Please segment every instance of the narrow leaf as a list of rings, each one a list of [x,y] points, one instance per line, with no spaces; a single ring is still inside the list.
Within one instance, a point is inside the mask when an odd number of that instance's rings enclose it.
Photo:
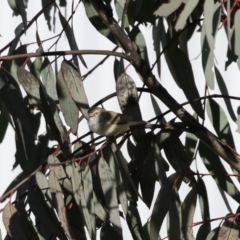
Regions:
[[[117,194],[116,189],[116,183],[114,180],[113,174],[111,170],[105,160],[101,157],[99,160],[98,166],[98,170],[102,188],[104,195],[107,208],[109,212],[109,217],[114,229],[117,233],[120,236],[118,237],[122,236],[122,230],[119,213],[118,206]]]
[[[71,50],[78,50],[78,48],[77,43],[75,38],[73,29],[71,28],[69,24],[59,10],[59,15],[60,21],[64,30],[70,46]],[[79,54],[76,56],[78,56],[83,65],[87,68],[86,61],[85,63],[83,56]],[[74,55],[73,58],[74,63],[77,67],[79,70],[79,65],[77,59]]]
[[[179,17],[175,26],[176,31],[181,30],[185,27],[186,23],[186,22],[188,18],[191,14],[197,5],[199,1],[200,0],[188,0],[184,7],[184,8],[181,13]]]
[[[68,223],[65,204],[63,199],[63,195],[61,187],[58,181],[57,176],[54,170],[51,170],[50,174],[49,175],[49,187],[55,203],[55,207],[57,211],[59,219],[60,219],[61,225],[65,232],[68,238],[74,238],[72,235],[71,231],[71,227]]]
[[[76,105],[71,96],[69,91],[63,78],[62,71],[60,70],[57,76],[57,92],[61,109],[61,112],[62,110],[66,122],[71,128],[73,133],[76,134],[78,127],[78,115],[79,111]]]
[[[3,210],[3,214],[2,216],[4,225],[9,235],[10,236],[14,239],[20,239],[27,240],[27,238],[24,231],[21,223],[21,219],[19,213],[18,215],[17,209],[13,206],[11,202],[8,202],[5,206]]]
[[[182,3],[182,0],[171,0],[167,3],[160,4],[162,5],[153,13],[156,15],[162,17],[167,17],[178,9]]]
[[[85,117],[87,116],[87,112],[89,108],[89,104],[88,101],[83,84],[83,82],[80,74],[78,70],[71,62],[65,60],[62,62],[61,69],[63,78],[66,84],[71,95],[77,106],[82,113]]]
[[[239,9],[235,12],[234,19],[235,35],[235,39],[234,50],[236,55],[240,56],[240,9]]]

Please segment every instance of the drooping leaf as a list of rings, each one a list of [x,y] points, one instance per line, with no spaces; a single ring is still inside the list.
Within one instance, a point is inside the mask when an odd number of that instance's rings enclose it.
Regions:
[[[182,209],[181,202],[176,185],[173,185],[173,186],[170,199],[169,214],[170,219],[169,228],[169,239],[183,239],[183,235],[181,231],[182,229]]]
[[[38,104],[40,103],[40,95],[39,91],[40,85],[38,80],[29,72],[22,66],[18,68],[17,73],[19,81],[23,87],[25,91],[29,94],[32,99],[33,103]]]
[[[41,71],[42,81],[44,86],[46,90],[46,92],[48,96],[51,100],[52,101],[56,101],[58,100],[57,96],[56,85],[56,79],[53,72],[52,66],[48,58],[45,58],[43,62],[41,67]]]
[[[235,34],[235,41],[234,50],[236,55],[240,56],[240,9],[238,9],[235,14],[234,17]]]
[[[219,240],[217,238],[218,232],[220,228],[221,227],[216,227],[218,228],[213,229],[207,236],[206,240]]]
[[[72,184],[65,172],[63,167],[60,163],[60,162],[57,157],[52,154],[51,153],[48,157],[47,161],[49,165],[49,167],[52,171],[54,168],[55,173],[57,177],[60,182],[60,183],[64,188],[70,192],[72,192]]]
[[[62,71],[59,71],[58,75],[57,76],[57,92],[61,109],[61,112],[62,110],[66,122],[71,128],[73,133],[76,134],[78,127],[78,115],[79,111],[76,105],[71,96],[69,91],[63,78]]]
[[[162,40],[162,32],[163,24],[163,20],[164,19],[160,18],[158,19],[158,23],[152,27],[152,33],[153,41],[154,51],[156,55],[156,60],[159,56],[160,52],[160,43]],[[160,78],[161,76],[161,62],[160,57],[157,64],[157,68],[159,76]]]
[[[133,237],[133,239],[142,240],[146,240],[146,236],[143,230],[141,221],[138,209],[137,208],[136,203],[132,202],[131,201],[128,208],[128,212],[126,218],[128,225]]]
[[[16,0],[16,3],[18,11],[21,16],[25,32],[26,32],[27,28],[27,13],[25,9],[27,8],[27,0]]]
[[[196,187],[193,187],[188,194],[184,200],[182,206],[182,230],[183,238],[185,239],[194,240],[192,225],[193,223],[193,219],[195,211],[197,198],[197,194]]]
[[[23,65],[27,58],[21,58],[17,59],[13,59],[12,61],[4,61],[2,65],[3,69],[5,69],[15,80],[18,84],[18,79],[17,72],[18,68]],[[25,54],[27,53],[27,49],[26,45],[21,45],[21,46],[16,49],[16,50],[14,49],[11,53],[11,55]]]
[[[240,193],[230,177],[226,177],[229,175],[221,162],[219,157],[213,152],[208,149],[204,144],[200,142],[199,147],[199,152],[202,160],[204,164],[210,173],[213,173],[212,177],[213,177],[217,184],[226,192],[236,201],[240,204]]]
[[[222,94],[226,96],[228,96],[229,95],[226,84],[225,83],[224,79],[223,79],[221,74],[218,68],[215,65],[215,71],[216,79],[218,83],[218,85]],[[237,119],[232,106],[230,99],[226,97],[223,98],[227,107],[229,115],[230,115],[233,121],[236,121]]]
[[[58,214],[59,219],[61,223],[62,228],[63,228],[65,233],[68,238],[73,238],[71,227],[68,222],[66,212],[67,211],[63,198],[62,194],[63,195],[61,187],[58,181],[58,179],[54,169],[50,171],[49,178],[49,187],[52,195],[53,201],[53,205],[55,205],[56,210]]]
[[[116,187],[116,183],[114,180],[113,174],[107,163],[105,159],[101,157],[99,160],[98,166],[98,170],[101,183],[102,190],[104,195],[107,208],[109,213],[109,217],[114,229],[119,236],[119,238],[122,234],[122,228],[120,220],[119,212],[118,207],[117,192]]]
[[[233,148],[235,148],[233,137],[229,123],[229,122],[225,113],[221,107],[222,106],[218,105],[216,101],[212,99],[208,99],[210,100],[207,103],[207,111],[209,118],[212,123],[215,130],[219,138],[225,142]]]
[[[176,31],[181,30],[185,27],[187,19],[191,14],[194,9],[197,5],[199,1],[200,0],[190,0],[190,1],[188,0],[185,5],[184,8],[181,13],[179,17],[175,26]]]
[[[140,28],[135,26],[131,32],[129,34],[130,39],[135,43],[137,47],[137,51],[138,51],[140,55],[147,65],[149,65],[149,62],[147,48],[146,42],[144,36],[141,31]]]
[[[54,102],[52,98],[49,97],[43,85],[40,82],[40,97],[42,106],[41,110],[44,116],[47,125],[47,129],[53,134],[55,140],[64,148],[64,144],[66,146],[68,143],[70,141],[65,128],[59,115],[59,114],[56,103]]]
[[[239,229],[238,222],[237,222],[235,217],[228,217],[230,218],[226,218],[223,224],[220,228],[218,232],[218,239],[235,240],[235,239],[238,240],[239,238]]]
[[[51,18],[50,14],[52,7],[52,6],[48,7],[44,12],[44,16],[47,22],[48,28],[51,32],[52,29],[51,22]],[[42,2],[42,6],[43,10],[45,8],[48,3],[49,5],[49,0],[44,0],[40,1]]]
[[[203,119],[204,119],[204,113],[201,102],[199,101],[192,102],[190,101],[200,97],[195,81],[191,63],[190,63],[189,59],[183,51],[179,48],[178,48],[173,44],[170,45],[172,46],[168,48],[168,55],[176,74],[177,80],[179,86],[183,91],[187,99],[189,100],[192,107],[197,114]]]
[[[161,7],[157,7],[159,8],[153,13],[156,15],[162,17],[167,17],[178,9],[182,3],[182,0],[171,0],[167,3],[164,3],[159,6]]]
[[[5,136],[7,130],[8,124],[8,120],[7,118],[9,117],[9,113],[8,113],[6,108],[4,104],[4,102],[3,104],[1,100],[0,103],[0,112],[1,110],[0,119],[0,127],[1,125],[0,132],[0,142],[1,144]]]
[[[120,238],[119,237],[114,229],[109,223],[105,223],[102,227],[101,229],[100,238],[102,240],[116,239]]]
[[[104,156],[106,159],[113,174],[114,179],[115,179],[117,191],[118,198],[120,202],[122,207],[125,214],[126,215],[128,210],[128,206],[127,193],[124,185],[124,181],[125,181],[121,173],[120,168],[117,157],[118,155],[116,154],[117,150],[117,146],[115,144],[111,144],[111,148],[110,151],[106,148],[107,152],[104,152]]]
[[[166,202],[170,202],[173,185],[175,183],[176,179],[178,179],[177,184],[177,188],[179,188],[181,183],[181,179],[178,177],[180,177],[178,173],[174,173],[169,177],[167,179],[162,185],[155,202],[152,213],[150,221],[150,232],[151,240],[158,240],[158,237],[161,226],[166,215],[169,209],[169,204],[165,204]]]
[[[70,46],[71,50],[78,50],[78,48],[77,43],[75,38],[73,29],[70,26],[64,17],[59,10],[59,15],[60,21],[64,30]],[[83,55],[78,54],[78,56],[83,65],[87,68],[86,62],[82,56]],[[74,63],[77,67],[79,70],[79,65],[76,57],[73,58]]]
[[[93,181],[90,168],[88,164],[87,164],[82,172],[81,177],[81,183],[82,183],[80,187],[81,199],[81,205],[83,209],[83,213],[85,221],[87,224],[87,225],[91,239],[95,239],[96,235],[96,231],[95,212],[95,205],[94,198],[93,185]]]
[[[19,213],[18,215],[17,209],[13,206],[11,202],[8,202],[5,206],[3,210],[3,214],[2,216],[4,225],[10,237],[11,237],[14,239],[22,239],[27,240],[27,238],[24,231],[21,223],[21,219]]]
[[[189,170],[189,165],[190,167],[191,162],[187,157],[184,147],[180,139],[176,139],[170,144],[164,147],[164,151],[167,158],[170,164],[171,164],[175,171],[179,171],[183,174]],[[187,182],[189,182],[189,178],[188,177],[184,177],[184,181]]]
[[[53,208],[53,206],[49,207],[49,206],[44,199],[39,189],[33,190],[30,186],[28,193],[28,202],[32,211],[37,219],[38,219],[38,225],[47,229],[51,236],[59,237],[60,239],[67,240],[67,238],[62,228]]]
[[[201,34],[202,52],[202,64],[206,81],[211,90],[212,89],[214,88],[214,76],[213,72],[214,62],[214,51],[216,35],[218,26],[219,26],[221,12],[220,3],[218,2],[217,1],[214,5],[214,0],[206,0],[204,6],[204,13],[206,10],[207,18],[204,19],[204,23]]]
[[[88,0],[84,0],[83,2],[86,13],[87,16],[92,25],[95,27],[98,32],[99,32],[113,43],[117,45],[117,41],[115,37],[111,32],[109,28],[104,24],[102,20],[99,16],[92,3]],[[105,8],[109,15],[112,15],[111,10]]]
[[[61,65],[61,69],[63,78],[67,86],[70,93],[78,108],[86,118],[87,115],[87,112],[89,108],[89,104],[88,101],[83,84],[83,82],[80,74],[78,70],[71,62],[64,60]]]

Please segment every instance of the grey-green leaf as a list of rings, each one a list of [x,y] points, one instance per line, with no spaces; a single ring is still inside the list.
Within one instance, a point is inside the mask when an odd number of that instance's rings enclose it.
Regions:
[[[64,80],[72,97],[76,104],[79,109],[86,118],[88,110],[89,109],[89,105],[87,97],[85,91],[82,79],[80,73],[72,63],[68,61],[64,60],[61,65],[61,69],[63,77]]]

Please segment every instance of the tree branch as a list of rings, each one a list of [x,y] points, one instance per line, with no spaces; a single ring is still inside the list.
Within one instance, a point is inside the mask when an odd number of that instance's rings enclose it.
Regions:
[[[20,54],[4,56],[0,57],[0,61],[4,61],[22,58],[28,58],[46,56],[55,56],[59,55],[63,56],[68,55],[78,55],[82,54],[89,55],[105,55],[118,57],[123,58],[129,61],[130,61],[131,58],[127,55],[125,53],[121,53],[113,51],[103,50],[73,50],[69,51],[56,51],[37,53],[32,53]]]
[[[135,68],[138,73],[142,76],[145,85],[149,88],[151,93],[158,97],[176,116],[184,122],[192,129],[194,134],[204,143],[217,154],[221,157],[240,173],[240,158],[223,144],[220,139],[199,123],[175,100],[161,84],[157,81],[155,77],[152,73],[150,68],[141,57],[137,52],[134,47],[131,40],[122,28],[118,25],[117,21],[113,18],[111,13],[106,8],[102,1],[98,0],[89,0],[103,21],[110,30],[114,35],[119,42],[126,53],[130,58],[129,62],[130,61]]]

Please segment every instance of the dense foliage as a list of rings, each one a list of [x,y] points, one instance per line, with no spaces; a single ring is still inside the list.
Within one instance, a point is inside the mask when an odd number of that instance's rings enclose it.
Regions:
[[[15,15],[20,15],[23,22],[16,28],[14,40],[0,49],[0,53],[8,52],[7,56],[0,55],[0,142],[4,140],[8,125],[15,130],[16,148],[14,169],[19,164],[23,172],[9,185],[1,199],[3,201],[16,191],[16,200],[8,202],[2,211],[3,222],[8,234],[7,239],[87,239],[87,234],[92,239],[97,239],[97,230],[100,231],[100,239],[122,239],[124,230],[121,222],[125,221],[133,239],[153,240],[161,239],[159,233],[166,215],[168,219],[168,239],[239,239],[239,211],[221,217],[222,221],[216,229],[210,229],[214,216],[210,216],[209,197],[206,187],[209,178],[213,178],[225,204],[229,205],[227,195],[240,204],[240,193],[237,185],[240,169],[240,158],[235,146],[234,138],[238,133],[232,131],[229,120],[238,124],[238,112],[232,105],[232,99],[239,101],[238,96],[229,96],[228,91],[228,82],[221,74],[232,65],[239,64],[240,44],[240,6],[238,0],[171,0],[167,1],[143,0],[91,0],[73,1],[71,16],[67,19],[63,12],[69,1],[42,0],[42,7],[33,19],[27,19],[28,0],[7,0]],[[123,113],[138,120],[142,119],[139,101],[143,92],[149,95],[156,116],[151,121],[152,129],[135,128],[116,139],[94,138],[92,133],[90,141],[78,129],[87,116],[89,107],[88,93],[84,87],[84,83],[95,70],[105,64],[108,57],[115,57],[114,66],[109,70],[114,72],[116,84],[116,93],[110,93],[94,105],[98,106],[117,96],[119,105]],[[78,26],[71,25],[74,14],[82,5],[85,10],[86,16],[98,32],[115,45],[114,50],[82,50],[78,48],[75,33],[82,23],[78,21]],[[45,27],[54,33],[56,18],[60,20],[62,31],[56,38],[53,46],[57,46],[60,39],[66,36],[70,48],[63,51],[53,51],[52,48],[44,49],[44,45],[50,38],[43,40],[36,29],[36,53],[29,53],[27,49],[29,42],[22,42],[21,38],[38,19],[42,14],[46,19]],[[202,70],[205,77],[202,81],[205,87],[204,95],[196,83],[196,77],[189,54],[188,44],[192,37],[200,33]],[[184,104],[178,103],[158,80],[161,76],[161,64],[163,57],[177,86],[182,90],[188,101]],[[227,39],[227,57],[224,69],[220,69],[215,58],[215,45],[219,30],[224,31]],[[81,71],[87,68],[88,62],[85,58],[85,54],[98,55],[107,55],[101,62],[83,76]],[[151,29],[155,55],[155,59],[148,60],[148,48],[142,32],[142,28]],[[139,200],[143,201],[148,208],[152,208],[151,216],[145,224],[141,222],[138,205]],[[142,88],[137,88],[134,80],[126,73],[128,64],[132,65],[143,83]],[[196,162],[198,157],[209,171],[204,174],[199,171]],[[196,208],[200,208],[202,220],[195,224],[193,220]],[[188,191],[183,200],[179,195],[182,185],[188,185]],[[39,127],[42,120],[46,126],[46,133],[39,135]],[[216,83],[219,89],[219,95],[209,95],[210,90],[216,88]],[[159,100],[170,109],[164,113],[159,104]],[[214,134],[205,123],[205,118],[210,120]],[[169,121],[166,115],[173,112],[176,116]],[[223,98],[224,108],[218,104],[217,98]],[[187,112],[183,105],[190,105],[193,111]],[[199,231],[193,231],[196,225],[200,225]],[[126,144],[127,154],[121,148]],[[169,167],[175,171],[171,174],[168,173]],[[72,56],[72,60],[66,60],[65,56]],[[85,38],[92,38],[86,31]],[[159,191],[156,187],[157,182],[161,186]],[[55,56],[54,60],[50,60],[49,56]],[[230,166],[227,171],[225,162]],[[154,200],[154,192],[158,196]],[[21,91],[20,85],[26,94]]]

